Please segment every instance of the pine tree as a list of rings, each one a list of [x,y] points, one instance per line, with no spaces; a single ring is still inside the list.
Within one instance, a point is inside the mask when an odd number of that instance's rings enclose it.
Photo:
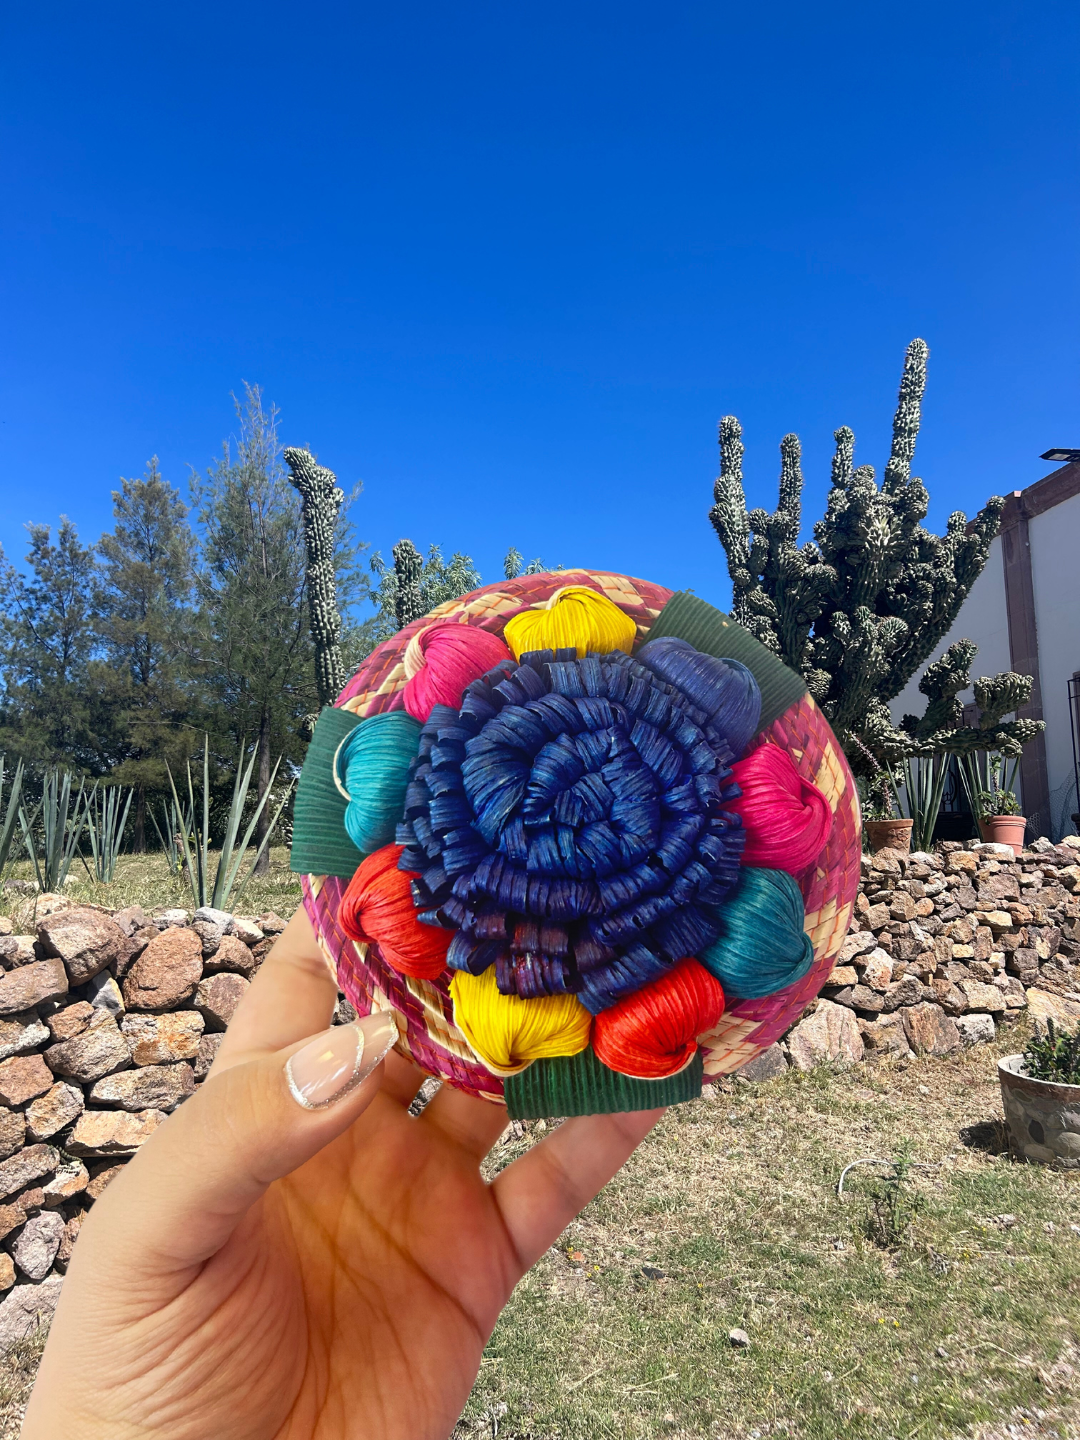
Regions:
[[[94,649],[93,600],[97,568],[94,550],[80,543],[75,525],[63,516],[54,542],[49,525],[28,524],[27,576],[19,573],[0,552],[0,590],[3,607],[3,637],[0,643],[0,672],[3,678],[2,722],[0,726],[0,748],[43,763],[64,765],[92,772],[102,769],[101,709],[88,681]]]
[[[162,479],[154,456],[141,479],[121,479],[121,488],[113,493],[114,530],[100,539],[101,576],[96,598],[96,621],[103,657],[93,669],[110,714],[117,762],[110,778],[137,787],[133,815],[133,848],[145,850],[147,794],[167,788],[166,761],[175,772],[182,757],[191,751],[197,734],[196,693],[189,681],[188,646],[194,541],[178,491]]]
[[[217,731],[228,733],[230,749],[243,736],[257,745],[258,796],[266,793],[275,752],[299,761],[302,754],[302,725],[316,703],[315,667],[306,593],[304,533],[299,499],[284,472],[277,434],[277,407],[265,406],[259,386],[246,385],[243,403],[235,399],[239,439],[223,446],[222,457],[202,481],[193,477],[192,490],[203,533],[202,556],[196,572],[201,670],[217,702]],[[269,805],[256,832],[258,840],[264,837]]]

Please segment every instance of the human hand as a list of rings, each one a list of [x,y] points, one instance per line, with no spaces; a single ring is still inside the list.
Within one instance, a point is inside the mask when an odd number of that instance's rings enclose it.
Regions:
[[[358,1057],[353,1026],[327,1031],[337,992],[302,908],[275,945],[234,1018],[206,1084],[165,1122],[96,1203],[80,1233],[24,1423],[22,1440],[136,1440],[156,1436],[188,1440],[446,1440],[474,1383],[484,1345],[517,1281],[622,1164],[660,1116],[658,1111],[572,1119],[486,1184],[479,1163],[507,1123],[505,1109],[444,1087],[418,1118],[407,1111],[424,1075],[395,1053],[376,1063],[394,1033],[378,1015],[359,1022],[364,1054]],[[293,1086],[339,1092],[324,1108],[307,1109],[294,1098],[285,1069],[291,1057]],[[376,1067],[358,1086],[351,1081],[374,1063]]]

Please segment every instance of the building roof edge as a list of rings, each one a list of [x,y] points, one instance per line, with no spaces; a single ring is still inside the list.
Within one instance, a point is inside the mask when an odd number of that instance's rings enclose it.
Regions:
[[[1007,497],[1001,523],[1002,529],[1023,519],[1031,519],[1080,494],[1080,462],[1073,461],[1066,464],[1022,490],[1014,491]]]

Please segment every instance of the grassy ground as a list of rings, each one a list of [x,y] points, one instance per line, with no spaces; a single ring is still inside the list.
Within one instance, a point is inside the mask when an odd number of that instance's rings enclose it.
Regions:
[[[1014,1164],[1004,1152],[993,1053],[983,1048],[956,1058],[785,1077],[754,1089],[737,1085],[671,1112],[624,1170],[520,1285],[490,1344],[458,1437],[501,1436],[503,1440],[596,1440],[662,1436],[683,1440],[722,1440],[947,1437],[1066,1436],[1080,1434],[1080,1177]],[[14,1438],[39,1348],[31,1343],[6,1356],[0,1375],[0,1440]],[[911,1137],[916,1168],[891,1211],[870,1166],[851,1172],[841,1200],[835,1188],[842,1167],[863,1156],[894,1157]],[[542,1121],[499,1145],[490,1162],[496,1169],[541,1137]],[[733,1348],[728,1333],[737,1326],[748,1334],[748,1348]]]
[[[148,909],[167,906],[195,908],[190,889],[181,877],[170,873],[165,857],[159,854],[121,856],[118,861],[115,880],[107,886],[92,880],[77,859],[71,868],[64,893],[76,899],[115,908],[137,903]],[[253,877],[238,901],[236,887],[227,907],[239,913],[251,915],[273,910],[286,919],[292,914],[300,900],[299,876],[292,874],[288,867],[288,849],[271,848],[271,862],[268,874]],[[28,880],[34,874],[28,860],[9,867],[7,879]],[[0,898],[0,911],[7,913],[26,898],[9,893]],[[217,853],[211,855],[210,874],[215,875]],[[251,867],[246,862],[240,873],[240,885]]]
[[[1080,1434],[1080,1202],[1080,1177],[1016,1164],[999,1152],[1001,1110],[992,1052],[983,1048],[954,1059],[911,1061],[906,1067],[792,1074],[756,1088],[741,1086],[674,1110],[623,1171],[520,1285],[491,1342],[458,1436],[501,1436],[505,1440],[592,1440],[663,1436],[697,1440],[928,1437]],[[917,1165],[892,1222],[873,1166],[851,1172],[840,1200],[836,1183],[845,1164],[865,1156],[893,1157],[910,1137]],[[535,1137],[534,1131],[499,1147],[505,1164]],[[736,1326],[748,1333],[749,1347],[734,1348],[728,1334]]]
[[[15,1344],[0,1359],[0,1440],[18,1440],[23,1415],[33,1383],[44,1342],[44,1336],[41,1332]]]
[[[953,1058],[785,1077],[753,1089],[739,1085],[673,1111],[609,1187],[520,1285],[493,1337],[456,1440],[628,1440],[656,1436],[682,1440],[862,1440],[1080,1436],[1080,1177],[1015,1164],[1001,1151],[1002,1131],[993,1052],[984,1048]],[[917,1167],[892,1220],[868,1165],[850,1173],[842,1201],[835,1196],[840,1169],[856,1158],[895,1156],[910,1137]],[[14,1440],[40,1344],[29,1343],[0,1362],[0,1440]],[[537,1122],[499,1146],[489,1162],[497,1169],[537,1140],[546,1128]],[[728,1332],[743,1328],[750,1346],[734,1349]]]

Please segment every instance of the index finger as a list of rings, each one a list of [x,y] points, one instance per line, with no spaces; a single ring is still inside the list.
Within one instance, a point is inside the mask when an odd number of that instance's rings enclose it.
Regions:
[[[231,1019],[211,1071],[214,1076],[235,1065],[277,1051],[330,1027],[337,996],[337,987],[302,903],[271,949]]]

